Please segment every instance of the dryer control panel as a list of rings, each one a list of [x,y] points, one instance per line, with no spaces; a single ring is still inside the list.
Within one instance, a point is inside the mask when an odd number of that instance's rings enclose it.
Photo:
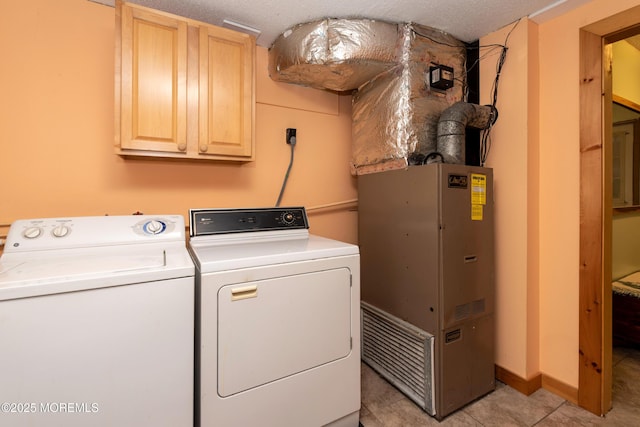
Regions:
[[[280,207],[274,208],[232,209],[190,209],[190,237],[207,235],[263,231],[267,231],[291,229],[309,229],[308,222],[304,207]]]

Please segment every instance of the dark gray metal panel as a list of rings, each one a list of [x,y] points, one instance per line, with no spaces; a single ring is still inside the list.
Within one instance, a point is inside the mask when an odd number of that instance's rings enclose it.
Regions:
[[[436,352],[438,356],[436,365],[438,369],[436,374],[440,379],[435,383],[440,385],[436,391],[436,412],[439,419],[446,416],[472,399],[470,386],[471,378],[469,359],[473,352],[471,344],[472,340],[469,323],[464,323],[440,332],[436,338],[438,342]],[[446,339],[447,334],[458,336],[447,344]]]
[[[404,169],[359,176],[359,240],[362,274],[361,288],[363,300],[435,336],[435,388],[436,418],[441,418],[494,388],[494,245],[493,182],[491,169],[451,164],[431,164]],[[481,207],[482,217],[472,216],[472,173],[486,176],[486,204]],[[454,185],[449,185],[451,176]]]
[[[437,168],[431,165],[358,176],[359,206],[359,242],[361,258],[361,294],[363,300],[432,334],[438,330],[438,250],[439,238]]]
[[[472,365],[472,380],[471,384],[472,390],[472,397],[475,399],[488,393],[495,389],[495,314],[491,314],[473,320],[474,336],[473,351],[474,355],[471,361]]]
[[[437,391],[436,411],[440,419],[494,388],[494,335],[493,324],[494,298],[494,279],[493,190],[492,169],[444,164],[440,168],[442,186],[440,191],[441,245],[441,316],[440,323],[442,331],[438,336],[436,365],[440,379],[435,383],[441,386]],[[486,177],[485,204],[480,208],[481,214],[472,215],[472,194],[473,190],[472,173]],[[467,177],[467,186],[460,185],[461,177]]]
[[[438,347],[440,363],[436,375],[440,376],[439,387],[436,391],[436,410],[437,418],[441,419],[468,403],[486,394],[495,389],[494,324],[494,316],[491,314],[458,324],[454,327],[446,329],[435,338],[441,343]]]
[[[485,168],[443,164],[441,168],[443,186],[441,192],[441,227],[442,293],[441,328],[448,328],[463,321],[494,312],[494,255],[492,170]],[[471,174],[486,176],[486,204],[482,206],[482,219],[472,219],[472,189]],[[467,189],[448,185],[449,177],[457,177],[463,175],[468,177]]]

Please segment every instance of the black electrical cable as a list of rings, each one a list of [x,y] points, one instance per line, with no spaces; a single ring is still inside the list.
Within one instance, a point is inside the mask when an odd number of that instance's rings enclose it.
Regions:
[[[522,19],[518,19],[507,35],[504,44],[498,44],[496,43],[484,45],[472,46],[467,45],[465,46],[448,43],[438,40],[435,38],[426,34],[421,33],[414,28],[412,29],[413,33],[420,37],[427,39],[437,44],[450,47],[459,48],[465,48],[467,51],[491,48],[488,51],[478,57],[478,59],[469,66],[468,70],[462,71],[462,76],[453,79],[462,83],[465,95],[467,91],[466,84],[466,78],[464,78],[468,72],[478,65],[484,59],[495,49],[500,48],[502,51],[500,56],[505,56],[507,48],[506,44],[512,32]],[[504,57],[502,61],[504,64]]]
[[[434,43],[450,47],[460,48],[465,46],[457,44],[452,44],[441,41],[435,38],[417,31],[414,26],[412,30],[415,34],[423,38],[433,41]],[[489,47],[503,47],[502,45],[496,44],[490,44],[474,47],[467,47],[467,49],[479,49]]]
[[[479,56],[477,60],[469,66],[468,70],[462,72],[462,76],[453,79],[462,83],[463,89],[463,93],[466,99],[468,89],[466,83],[466,74],[480,63],[481,60],[486,58],[495,48],[501,48],[500,56],[496,66],[496,76],[492,85],[491,102],[491,106],[495,111],[498,94],[498,85],[503,66],[505,62],[508,49],[507,44],[509,38],[522,19],[518,19],[514,24],[507,34],[503,45],[497,44],[492,44],[476,46],[467,46],[466,50],[491,48],[489,51]],[[480,145],[480,165],[484,167],[491,145],[490,133],[494,123],[491,123],[486,129],[482,130]],[[427,39],[437,44],[459,48],[463,46],[446,43],[435,38],[417,31],[414,27],[412,30],[414,34]]]
[[[496,76],[493,83],[491,97],[491,106],[495,111],[498,97],[498,91],[499,81],[504,64],[506,60],[507,51],[508,51],[507,43],[510,36],[521,20],[517,20],[506,36],[496,67]],[[484,166],[488,156],[491,146],[491,140],[490,135],[494,122],[491,122],[487,128],[482,130],[480,145],[480,165]]]
[[[495,44],[482,45],[476,46],[460,45],[448,43],[439,40],[426,34],[420,32],[413,28],[412,30],[414,34],[418,36],[429,40],[437,44],[444,46],[456,48],[464,48],[468,51],[478,49],[492,48],[490,50],[478,58],[469,68],[470,70],[477,66],[481,60],[495,49],[498,48],[505,49],[505,45]],[[454,80],[461,82],[463,86],[463,90],[466,96],[467,91],[466,78],[467,71],[463,71],[461,76],[457,78],[454,78]]]
[[[291,147],[291,151],[290,160],[283,182],[277,201],[275,207],[279,207],[283,196],[284,192],[289,176],[294,160],[294,149],[296,142],[295,136],[290,139],[289,143]]]

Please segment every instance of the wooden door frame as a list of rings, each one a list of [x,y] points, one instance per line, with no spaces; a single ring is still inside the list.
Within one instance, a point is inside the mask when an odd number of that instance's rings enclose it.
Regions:
[[[610,48],[606,45],[638,32],[637,16],[640,12],[640,5],[627,11],[612,16],[580,29],[579,99],[580,105],[580,234],[579,277],[579,375],[578,404],[593,413],[603,416],[611,407],[612,382],[611,279],[611,230],[612,226],[611,179],[610,167],[611,159],[611,135],[612,121],[610,107],[612,99]]]

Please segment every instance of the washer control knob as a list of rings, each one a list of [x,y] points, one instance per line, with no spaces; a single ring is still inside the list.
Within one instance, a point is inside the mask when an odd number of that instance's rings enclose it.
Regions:
[[[53,236],[59,238],[65,237],[66,236],[70,233],[70,229],[67,225],[61,224],[57,226],[52,230],[52,232]]]
[[[34,239],[38,237],[42,234],[42,229],[39,227],[33,226],[25,229],[22,236],[28,239]]]
[[[143,228],[147,233],[155,235],[162,233],[166,228],[166,225],[161,221],[155,220],[151,220],[145,224]]]

